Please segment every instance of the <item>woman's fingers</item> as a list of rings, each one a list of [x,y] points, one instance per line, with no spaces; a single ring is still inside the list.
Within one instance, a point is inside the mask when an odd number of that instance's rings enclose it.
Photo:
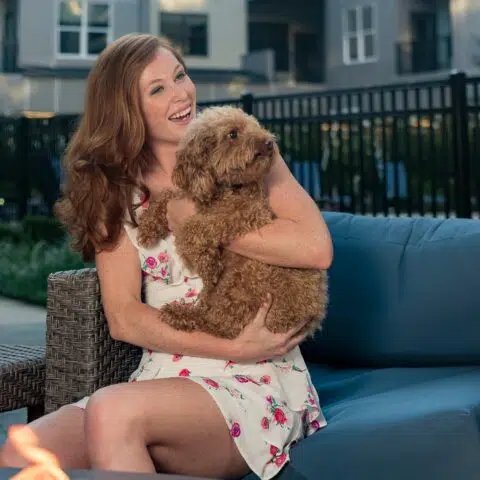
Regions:
[[[254,323],[258,325],[264,325],[265,323],[266,317],[270,308],[272,304],[272,297],[270,293],[269,294],[268,292],[267,297],[264,301],[260,306],[259,310],[258,310],[254,320]]]
[[[291,338],[286,347],[287,351],[288,352],[297,346],[305,340],[308,334],[307,332],[301,332]]]
[[[298,333],[303,331],[303,330],[310,321],[310,319],[308,319],[305,321],[300,323],[293,328],[288,334],[291,337],[293,337],[297,335]]]

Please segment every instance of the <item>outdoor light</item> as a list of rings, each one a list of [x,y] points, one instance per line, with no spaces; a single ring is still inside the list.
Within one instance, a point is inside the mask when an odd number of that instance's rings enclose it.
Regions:
[[[205,0],[158,0],[159,5],[162,10],[169,11],[184,11],[197,9],[201,9],[205,8]]]

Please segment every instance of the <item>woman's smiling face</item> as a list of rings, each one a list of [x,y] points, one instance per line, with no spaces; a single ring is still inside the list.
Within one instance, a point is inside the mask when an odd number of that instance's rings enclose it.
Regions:
[[[148,141],[155,143],[178,143],[183,136],[188,125],[195,116],[196,106],[196,87],[186,73],[183,66],[171,52],[165,49],[160,49],[141,74],[139,83],[141,108],[145,119]]]

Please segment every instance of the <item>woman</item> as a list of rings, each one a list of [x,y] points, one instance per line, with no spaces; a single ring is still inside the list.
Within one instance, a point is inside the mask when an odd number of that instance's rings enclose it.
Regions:
[[[88,468],[167,473],[223,478],[239,478],[252,470],[264,479],[273,478],[287,461],[291,444],[326,424],[298,346],[303,339],[302,325],[285,335],[272,334],[263,325],[271,300],[262,306],[252,324],[234,341],[201,334],[176,331],[163,323],[156,307],[171,301],[193,302],[202,286],[201,280],[185,268],[173,249],[174,234],[194,209],[186,200],[169,203],[169,222],[173,235],[151,250],[141,249],[136,241],[136,220],[148,203],[148,198],[170,186],[177,145],[196,110],[195,86],[187,75],[183,61],[166,40],[151,35],[131,34],[118,39],[101,54],[88,78],[83,119],[67,150],[67,185],[57,211],[85,258],[95,258],[106,316],[112,337],[144,348],[141,362],[128,383],[102,388],[91,396],[31,423],[43,446],[57,454],[64,468]],[[236,240],[228,248],[240,254],[273,264],[310,268],[328,268],[333,257],[330,237],[319,210],[289,172],[283,160],[279,157],[268,180],[269,199],[279,218],[271,225]],[[9,443],[3,448],[2,463],[20,467],[21,463]],[[145,288],[146,304],[141,302],[141,288]]]

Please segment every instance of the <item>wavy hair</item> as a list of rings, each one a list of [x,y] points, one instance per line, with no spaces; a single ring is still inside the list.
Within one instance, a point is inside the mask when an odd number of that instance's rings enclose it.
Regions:
[[[74,250],[81,252],[85,260],[93,260],[96,251],[114,246],[120,234],[127,213],[136,226],[134,211],[139,206],[134,204],[133,195],[137,188],[148,201],[150,193],[141,179],[153,167],[155,160],[146,143],[146,129],[140,105],[139,78],[145,68],[151,61],[160,47],[172,52],[180,63],[185,66],[184,62],[180,55],[166,38],[147,34],[128,34],[111,43],[99,56],[87,79],[84,104],[84,111],[77,128],[66,148],[64,157],[65,181],[62,187],[62,195],[55,207],[55,215],[66,228]]]

